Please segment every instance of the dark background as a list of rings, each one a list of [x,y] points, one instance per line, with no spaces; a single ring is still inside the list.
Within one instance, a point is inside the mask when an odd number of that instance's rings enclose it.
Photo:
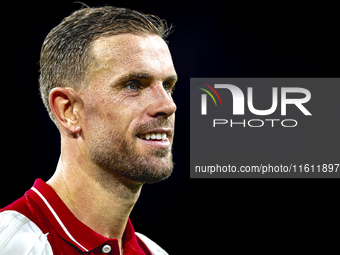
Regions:
[[[171,254],[223,254],[248,251],[257,252],[297,251],[305,253],[309,250],[326,252],[331,247],[335,247],[335,237],[331,231],[338,230],[338,180],[253,180],[249,179],[227,180],[189,180],[189,87],[190,77],[339,77],[340,37],[340,26],[338,9],[324,1],[305,4],[284,2],[268,4],[224,1],[187,2],[161,1],[87,1],[87,5],[96,6],[105,4],[129,8],[157,15],[175,26],[175,31],[168,39],[179,80],[174,96],[178,109],[176,116],[176,133],[174,147],[174,160],[176,164],[173,175],[165,182],[144,186],[141,196],[131,216],[135,229],[150,237]],[[3,142],[0,208],[19,197],[32,186],[35,179],[40,178],[47,181],[54,172],[60,153],[60,141],[58,131],[48,117],[39,96],[38,87],[40,48],[45,37],[52,28],[73,11],[81,6],[70,1],[14,1],[2,5],[1,43],[2,47],[2,128]]]

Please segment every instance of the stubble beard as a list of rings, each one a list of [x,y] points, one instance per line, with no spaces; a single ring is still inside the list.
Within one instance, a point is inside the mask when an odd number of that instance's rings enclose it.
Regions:
[[[135,146],[137,138],[130,143],[125,139],[110,132],[105,132],[98,132],[95,139],[93,139],[89,147],[90,156],[92,161],[99,166],[102,172],[98,176],[101,182],[109,181],[110,177],[124,181],[131,184],[149,184],[158,182],[166,179],[171,175],[173,168],[173,164],[171,147],[167,148],[160,148],[150,149],[142,154],[137,151]],[[159,126],[163,123],[169,123],[169,121],[157,121],[157,120],[151,123],[141,125],[137,127],[134,134],[151,126]]]

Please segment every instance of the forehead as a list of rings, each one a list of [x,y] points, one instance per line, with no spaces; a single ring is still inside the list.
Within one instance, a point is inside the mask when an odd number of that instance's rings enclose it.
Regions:
[[[97,71],[104,70],[109,70],[114,73],[119,74],[131,71],[144,71],[156,74],[174,74],[175,72],[170,52],[167,45],[163,39],[157,35],[143,34],[120,34],[111,36],[98,38],[93,44],[92,53],[95,57],[96,67]]]

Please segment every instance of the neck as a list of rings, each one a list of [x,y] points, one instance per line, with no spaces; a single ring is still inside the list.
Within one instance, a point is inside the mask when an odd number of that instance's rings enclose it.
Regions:
[[[96,232],[106,237],[111,238],[118,239],[121,249],[123,249],[122,239],[130,213],[138,198],[141,190],[141,185],[127,185],[117,179],[110,173],[96,167],[90,164],[85,164],[80,160],[71,159],[74,155],[65,153],[65,158],[62,153],[58,163],[57,169],[53,177],[47,182],[56,192],[73,214],[82,222]]]

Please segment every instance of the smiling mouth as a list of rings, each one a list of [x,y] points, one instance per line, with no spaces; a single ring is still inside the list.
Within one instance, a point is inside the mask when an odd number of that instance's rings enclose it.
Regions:
[[[137,137],[143,140],[160,141],[166,141],[167,139],[167,133],[147,133],[145,134],[137,135]]]

